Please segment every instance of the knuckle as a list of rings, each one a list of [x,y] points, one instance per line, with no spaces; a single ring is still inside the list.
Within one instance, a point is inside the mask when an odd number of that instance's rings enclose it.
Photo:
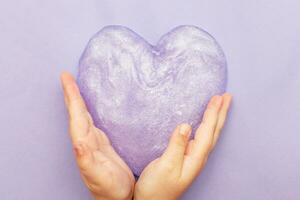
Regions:
[[[186,144],[185,139],[182,137],[178,138],[175,142],[176,146],[180,148],[185,148]]]
[[[169,161],[164,162],[162,166],[162,171],[166,172],[168,174],[175,174],[173,173],[177,170],[176,169],[177,164],[172,161],[168,160]]]

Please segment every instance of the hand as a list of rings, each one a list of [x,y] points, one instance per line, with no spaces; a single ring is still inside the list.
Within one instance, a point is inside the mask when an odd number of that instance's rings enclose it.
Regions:
[[[190,125],[186,124],[182,124],[175,129],[172,135],[167,148],[161,157],[153,161],[145,168],[137,182],[135,187],[134,198],[138,200],[173,200],[178,199],[198,175],[204,167],[210,153],[214,147],[218,139],[221,130],[224,124],[228,109],[231,101],[231,96],[226,93],[222,96],[214,96],[210,101],[204,114],[202,123],[196,131],[194,139],[188,141],[192,130]]]
[[[91,192],[95,200],[115,200],[132,199],[133,191],[135,180],[131,171],[124,161],[120,158],[111,145],[109,140],[103,132],[94,126],[92,118],[87,110],[76,83],[71,75],[67,73],[62,73],[61,79],[64,92],[65,102],[68,110],[69,116],[70,133],[76,157],[76,160],[79,167],[82,179]]]

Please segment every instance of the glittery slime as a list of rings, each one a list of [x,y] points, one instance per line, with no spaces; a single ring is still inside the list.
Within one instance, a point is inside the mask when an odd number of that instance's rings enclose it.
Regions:
[[[179,26],[162,36],[156,45],[152,45],[130,29],[122,26],[107,26],[94,35],[89,42],[79,62],[79,72],[77,80],[84,99],[97,127],[101,129],[106,133],[115,149],[130,167],[135,175],[139,175],[147,164],[162,154],[166,147],[171,134],[176,125],[184,122],[193,125],[193,134],[200,122],[205,108],[211,96],[225,92],[227,77],[226,60],[223,52],[214,38],[206,32],[196,26]]]

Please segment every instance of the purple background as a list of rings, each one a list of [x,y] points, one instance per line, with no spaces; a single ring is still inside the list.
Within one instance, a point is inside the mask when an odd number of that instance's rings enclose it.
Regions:
[[[161,35],[178,25],[191,24],[204,28],[218,40],[226,53],[229,67],[229,76],[228,91],[234,94],[234,101],[225,130],[203,173],[184,195],[183,199],[228,200],[242,199],[247,200],[291,200],[298,199],[300,195],[300,89],[300,22],[300,4],[298,0],[276,0],[247,1],[243,0],[167,1],[152,0],[148,1],[84,0],[53,0],[49,1],[35,0],[17,1],[13,0],[2,1],[0,5],[0,124],[1,131],[0,148],[0,200],[21,200],[25,199],[38,200],[68,199],[77,200],[90,199],[89,193],[81,181],[73,156],[71,145],[67,131],[67,118],[58,76],[63,69],[76,73],[78,60],[89,38],[103,26],[111,24],[121,24],[131,28],[154,44]]]

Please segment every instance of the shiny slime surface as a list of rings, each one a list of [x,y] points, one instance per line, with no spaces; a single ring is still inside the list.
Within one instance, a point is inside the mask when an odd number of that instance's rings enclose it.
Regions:
[[[227,73],[225,56],[215,39],[206,32],[194,26],[179,26],[162,36],[154,47],[130,29],[122,26],[107,26],[94,35],[89,42],[80,60],[79,66],[78,83],[84,99],[97,127],[101,129],[106,133],[115,149],[130,167],[135,175],[139,176],[145,166],[150,162],[161,155],[167,146],[169,138],[176,125],[186,122],[192,125],[194,131],[201,121],[203,112],[210,97],[216,94],[222,94],[225,90]]]

